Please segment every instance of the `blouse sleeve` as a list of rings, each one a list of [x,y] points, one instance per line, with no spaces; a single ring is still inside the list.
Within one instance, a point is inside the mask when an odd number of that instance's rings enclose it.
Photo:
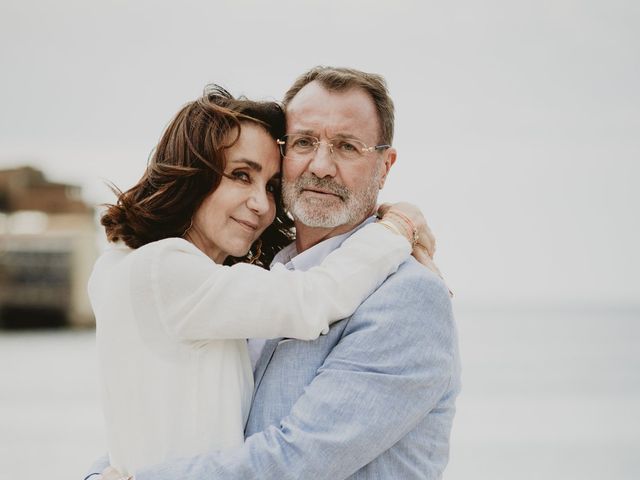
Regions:
[[[313,339],[326,332],[331,323],[351,315],[357,308],[410,254],[411,248],[407,240],[374,223],[361,228],[324,259],[321,264],[306,271],[289,271],[279,263],[270,271],[248,264],[238,264],[231,266],[218,265],[193,245],[181,239],[169,239],[138,249],[131,271],[132,301],[158,318],[169,333],[185,340],[288,337],[302,339]]]

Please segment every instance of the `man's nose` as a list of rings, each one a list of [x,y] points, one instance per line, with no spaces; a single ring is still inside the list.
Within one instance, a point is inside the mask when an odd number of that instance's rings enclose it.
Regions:
[[[335,177],[336,173],[336,164],[329,144],[325,142],[321,142],[312,156],[308,165],[307,170],[319,178],[330,177]]]

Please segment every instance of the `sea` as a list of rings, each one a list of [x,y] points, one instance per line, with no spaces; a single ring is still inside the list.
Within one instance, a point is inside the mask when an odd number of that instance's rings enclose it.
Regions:
[[[640,480],[640,309],[597,308],[502,310],[484,308],[456,311],[463,370],[463,389],[457,404],[457,413],[452,434],[450,461],[443,478],[447,480],[596,480]],[[38,479],[81,480],[94,459],[106,452],[103,424],[96,378],[95,332],[88,330],[40,330],[36,331],[0,331],[0,480],[33,480]]]

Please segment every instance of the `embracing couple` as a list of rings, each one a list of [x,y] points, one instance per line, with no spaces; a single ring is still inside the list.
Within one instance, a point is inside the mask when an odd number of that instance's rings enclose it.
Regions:
[[[376,207],[377,197],[397,156],[393,147],[394,107],[382,77],[352,69],[317,67],[299,77],[286,94],[282,104],[236,99],[220,87],[208,88],[202,97],[182,108],[166,129],[141,180],[108,208],[101,219],[112,246],[97,260],[88,288],[97,323],[97,340],[109,455],[95,464],[87,478],[152,480],[175,479],[439,479],[448,460],[449,440],[459,386],[459,358],[449,293],[432,260],[435,242],[419,209],[405,203]]]

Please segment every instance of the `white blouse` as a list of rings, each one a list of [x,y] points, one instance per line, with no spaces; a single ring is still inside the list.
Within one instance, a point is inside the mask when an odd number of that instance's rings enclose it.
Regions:
[[[96,319],[102,395],[111,465],[123,473],[134,474],[137,469],[175,457],[196,455],[207,451],[241,445],[253,389],[253,378],[246,342],[249,337],[263,338],[288,337],[311,340],[328,331],[330,323],[349,316],[409,255],[411,248],[405,239],[376,224],[370,224],[356,232],[318,266],[306,272],[290,271],[279,263],[270,271],[246,264],[219,266],[192,244],[180,238],[163,239],[133,250],[121,244],[115,244],[98,259],[89,282],[89,295]]]

